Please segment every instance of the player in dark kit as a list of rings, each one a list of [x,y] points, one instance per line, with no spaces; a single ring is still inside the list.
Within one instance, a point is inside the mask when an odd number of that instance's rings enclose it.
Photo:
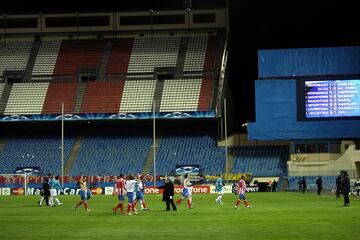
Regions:
[[[38,203],[39,206],[41,207],[44,200],[45,199],[47,207],[49,204],[50,190],[49,179],[51,176],[51,174],[48,174],[48,176],[44,178],[43,182],[42,197],[40,201]]]

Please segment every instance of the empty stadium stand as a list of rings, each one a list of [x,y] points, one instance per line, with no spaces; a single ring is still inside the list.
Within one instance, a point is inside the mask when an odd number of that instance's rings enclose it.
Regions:
[[[40,45],[32,73],[32,80],[37,80],[50,79],[51,81],[51,77],[50,77],[53,73],[56,63],[59,51],[61,44],[61,40],[56,40],[58,41],[44,41],[40,42]]]
[[[100,66],[101,56],[104,46],[104,42],[97,40],[62,40],[56,63],[53,73],[55,75],[76,75],[80,69],[96,69]]]
[[[73,82],[68,83],[60,82],[51,82],[48,87],[46,96],[42,110],[42,114],[55,114],[61,112],[61,104],[64,103],[64,113],[73,113],[74,111],[76,96],[79,87],[79,83]]]
[[[323,189],[329,190],[335,188],[336,188],[336,180],[337,176],[321,176],[322,178]],[[299,180],[302,180],[303,176],[294,176],[288,178],[289,185],[288,186],[288,190],[293,191],[298,191],[299,188],[298,185]],[[307,188],[308,190],[312,190],[317,189],[316,180],[319,177],[317,176],[304,176],[307,183]]]
[[[40,135],[33,132],[16,136],[8,137],[4,148],[2,152],[0,152],[0,173],[15,173],[16,167],[41,167],[43,176],[49,173],[57,174],[61,174],[61,137],[49,137],[45,135]],[[70,153],[71,147],[74,141],[74,138],[69,137],[65,139],[64,147],[64,160],[66,161]]]
[[[288,159],[289,155],[289,151],[288,147],[284,146],[262,146],[260,147],[245,147],[233,148],[230,150],[235,156],[235,160],[232,172],[235,173],[241,173],[248,172],[253,174],[253,176],[287,176],[287,167],[286,163]]]
[[[33,45],[33,41],[10,41],[5,44],[1,44],[0,47],[0,77],[2,77],[5,70],[13,71],[18,70],[25,71],[31,50]]]
[[[49,83],[14,83],[8,100],[4,114],[6,115],[21,114],[41,114],[43,107]]]

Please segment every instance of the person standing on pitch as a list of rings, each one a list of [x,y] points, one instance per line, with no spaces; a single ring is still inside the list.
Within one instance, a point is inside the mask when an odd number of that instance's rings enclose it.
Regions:
[[[322,184],[322,180],[320,176],[316,181],[317,189],[317,195],[321,195],[320,194],[323,188]]]
[[[51,195],[50,200],[50,204],[53,206],[55,206],[55,204],[53,200],[55,199],[58,205],[62,205],[62,204],[59,200],[57,196],[58,195],[58,191],[62,192],[63,191],[62,187],[59,182],[59,176],[55,176],[57,177],[51,179],[49,182],[50,188],[51,186],[50,193]]]
[[[39,200],[38,204],[41,208],[44,198],[46,202],[46,205],[49,206],[50,189],[49,180],[51,178],[51,174],[47,174],[49,175],[43,179],[43,185],[42,183],[43,190],[42,188],[43,192],[43,197],[42,195],[40,202]]]
[[[344,199],[344,206],[350,206],[350,202],[349,195],[351,189],[350,188],[350,180],[346,171],[343,172],[342,183],[342,191]]]
[[[304,194],[306,190],[307,186],[306,180],[305,177],[303,177],[301,182],[302,184],[302,193]]]
[[[116,180],[113,193],[113,197],[116,193],[117,194],[119,203],[118,203],[116,207],[113,208],[113,213],[116,214],[118,208],[119,209],[120,209],[121,214],[124,214],[123,205],[123,204],[125,197],[126,192],[125,189],[125,181],[123,175],[124,174],[120,174],[119,179]]]
[[[139,214],[135,211],[134,204],[134,195],[136,180],[134,180],[134,176],[130,175],[129,174],[128,179],[125,183],[125,187],[127,192],[128,203],[127,212],[128,215],[132,215],[132,212],[131,214],[130,209],[132,209],[134,215],[135,214]]]
[[[245,177],[246,176],[242,175],[240,181],[239,179],[238,188],[238,193],[239,197],[236,202],[235,207],[235,209],[238,209],[239,204],[240,205],[242,199],[244,201],[244,205],[248,208],[252,208],[251,207],[248,202],[246,198],[246,192],[248,192],[248,190],[246,186]]]
[[[144,199],[144,191],[145,187],[141,178],[141,175],[138,175],[136,184],[135,185],[135,198],[134,207],[136,207],[137,202],[140,202],[141,209],[146,211],[150,209],[149,208],[148,209]]]
[[[342,191],[341,192],[342,184],[342,177],[340,174],[336,179],[336,198],[340,198],[340,195]]]
[[[354,185],[355,185],[355,189],[357,193],[357,197],[360,197],[360,179],[357,179],[357,180]]]
[[[216,189],[217,194],[218,192],[218,197],[217,197],[216,201],[219,205],[221,204],[225,204],[222,202],[223,194],[223,188],[225,184],[224,185],[223,180],[221,176],[220,174],[216,181],[215,185]]]
[[[80,181],[78,182],[80,189],[80,195],[81,201],[76,205],[74,206],[75,210],[82,204],[84,204],[85,208],[85,211],[90,211],[90,209],[88,209],[88,202],[87,204],[88,196],[88,190],[86,180],[86,176],[81,176]]]
[[[190,189],[192,185],[190,181],[189,176],[188,174],[185,174],[184,177],[185,178],[183,182],[183,190],[182,195],[176,202],[176,204],[180,204],[183,199],[186,198],[187,198],[188,208],[191,209],[192,207],[192,200],[191,189]]]
[[[174,185],[171,179],[167,178],[167,179],[165,182],[164,186],[158,188],[163,188],[163,194],[162,201],[165,201],[166,203],[166,211],[170,211],[170,203],[174,211],[177,211],[177,209],[173,199],[174,195]]]

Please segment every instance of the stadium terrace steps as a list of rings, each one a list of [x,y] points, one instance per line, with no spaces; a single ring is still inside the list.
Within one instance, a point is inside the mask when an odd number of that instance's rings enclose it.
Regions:
[[[68,161],[67,159],[66,164],[64,167],[64,175],[69,175],[70,172],[74,165],[75,160],[78,158],[80,152],[81,146],[84,140],[84,137],[85,136],[81,135],[76,138],[69,156]]]
[[[74,112],[74,109],[76,100],[76,96],[79,87],[79,83],[75,82],[66,83],[66,82],[56,82],[50,83],[47,92],[42,111],[43,114],[57,114],[61,113],[61,103],[64,102],[64,110],[65,114]]]
[[[38,50],[39,52],[40,42],[38,41],[34,41],[33,44],[27,64],[25,72],[23,81],[28,82],[30,81],[32,73],[34,68],[35,62],[37,58]]]
[[[96,69],[100,66],[101,60],[101,55],[104,48],[104,41],[94,40],[63,40],[60,48],[56,64],[54,70],[53,75],[76,75],[80,69]]]
[[[112,46],[110,55],[107,64],[107,68],[106,73],[109,74],[126,74],[128,70],[129,63],[132,50],[133,46],[134,40],[133,38],[125,38],[121,39],[118,39],[112,40]]]
[[[119,113],[120,103],[122,101],[122,97],[124,88],[124,81],[95,81],[91,82],[87,82],[85,92],[81,109],[80,113]]]
[[[150,174],[151,171],[153,171],[154,153],[153,146],[151,146],[148,153],[147,158],[142,171],[142,174]],[[155,141],[155,152],[157,152],[160,144],[160,136],[157,135]]]
[[[106,41],[105,42],[105,46],[104,50],[102,54],[101,61],[98,74],[98,79],[103,80],[105,80],[106,73],[106,69],[108,64],[109,57],[111,53],[112,47],[112,41],[108,41],[110,40]]]
[[[13,84],[10,84],[0,83],[0,114],[3,114],[5,110],[8,99],[9,96],[11,91],[12,85]]]

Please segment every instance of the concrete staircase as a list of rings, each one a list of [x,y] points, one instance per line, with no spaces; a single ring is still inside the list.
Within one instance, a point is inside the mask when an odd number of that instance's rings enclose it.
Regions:
[[[12,86],[12,84],[6,84],[3,90],[2,96],[0,96],[1,97],[0,102],[0,113],[1,115],[4,114],[9,97],[11,92]]]
[[[23,81],[25,82],[29,82],[31,78],[32,73],[35,63],[39,50],[40,46],[40,42],[38,41],[34,41],[30,54],[30,56],[28,60],[25,72]]]
[[[225,164],[225,170],[224,168],[225,173],[231,173],[233,168],[235,159],[235,155],[230,151],[228,151],[228,160],[227,169]]]
[[[106,74],[107,65],[109,57],[111,53],[112,47],[112,42],[110,41],[106,41],[105,44],[105,48],[103,52],[99,69],[98,75],[98,79],[101,80],[105,80]]]
[[[0,139],[0,154],[2,152],[5,146],[5,142],[6,143],[5,139],[1,138]]]
[[[83,101],[83,99],[85,92],[85,87],[86,87],[84,82],[81,82],[79,87],[78,92],[76,96],[76,100],[74,109],[74,113],[80,113]]]
[[[188,37],[182,37],[181,40],[179,50],[176,67],[174,75],[174,78],[182,78],[183,76],[183,71],[185,60],[187,50],[188,42]]]
[[[79,135],[76,140],[71,151],[71,153],[67,161],[65,166],[64,167],[64,175],[69,175],[70,172],[73,167],[74,163],[78,156],[81,148],[81,146],[84,140],[84,136],[83,135]]]
[[[153,101],[155,102],[155,112],[159,112],[160,110],[160,108],[162,96],[164,85],[164,80],[157,80],[155,90]]]
[[[153,166],[154,157],[154,153],[153,146],[152,146],[148,154],[146,162],[143,169],[142,174],[145,175],[150,174],[151,171]],[[160,142],[160,137],[156,137],[155,142],[155,146],[156,150],[155,150],[157,153]]]

